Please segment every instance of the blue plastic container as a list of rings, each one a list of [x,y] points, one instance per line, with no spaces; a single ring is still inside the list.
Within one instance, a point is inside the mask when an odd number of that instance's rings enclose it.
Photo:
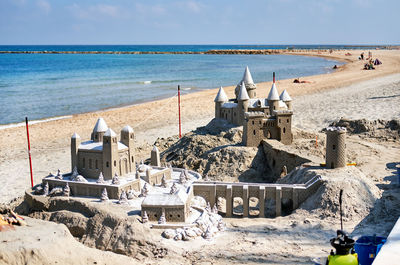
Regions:
[[[397,169],[398,181],[399,186],[400,184],[400,166],[398,166]]]
[[[373,261],[383,245],[386,241],[386,238],[377,236],[361,236],[356,242],[354,247],[355,251],[358,255],[359,265],[371,265]]]

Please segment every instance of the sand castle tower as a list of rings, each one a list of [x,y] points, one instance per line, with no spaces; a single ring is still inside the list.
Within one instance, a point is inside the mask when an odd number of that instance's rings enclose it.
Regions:
[[[281,99],[287,106],[288,110],[293,110],[292,105],[292,99],[286,89],[281,93],[280,97],[280,101]]]
[[[115,132],[111,129],[108,129],[103,136],[103,163],[105,163],[105,167],[103,167],[103,173],[104,179],[112,179],[112,178],[118,171],[117,163],[118,153],[118,145],[117,136]]]
[[[221,109],[222,105],[226,102],[228,102],[228,98],[223,88],[221,86],[216,97],[214,100],[215,104],[215,118],[224,118],[222,117],[221,116]]]
[[[154,166],[160,167],[161,166],[160,157],[160,153],[157,147],[155,146],[153,146],[153,148],[151,152],[151,165]]]
[[[244,83],[248,94],[249,98],[255,98],[256,96],[256,86],[254,82],[251,74],[249,70],[248,66],[246,66],[244,74],[242,79],[237,86],[236,85],[235,92],[236,98],[240,97],[239,96],[240,89],[242,82]]]
[[[95,142],[99,142],[103,141],[103,137],[105,133],[108,129],[108,127],[106,123],[103,118],[99,118],[96,123],[92,133],[91,136],[91,140],[93,140]]]
[[[345,142],[346,132],[346,128],[342,127],[328,127],[326,130],[327,137],[326,146],[326,168],[331,169],[342,167],[346,167],[346,146]]]
[[[279,95],[276,88],[275,81],[275,72],[273,72],[273,83],[267,99],[270,110],[270,115],[272,115],[274,110],[278,110],[279,108],[279,99],[280,101]]]
[[[74,133],[71,138],[71,171],[73,171],[75,170],[73,169],[78,167],[78,153],[79,145],[81,144],[81,140],[80,136],[76,133]]]
[[[244,119],[245,119],[244,115],[248,110],[249,99],[250,99],[245,86],[244,82],[243,81],[240,87],[238,98],[238,120],[238,124],[244,124]]]
[[[135,138],[134,131],[129,125],[126,125],[121,131],[121,143],[122,143],[128,147],[128,151],[129,161],[127,161],[126,166],[130,168],[124,171],[128,172],[132,172],[134,170],[135,164],[135,160],[134,156],[135,152],[134,143]]]

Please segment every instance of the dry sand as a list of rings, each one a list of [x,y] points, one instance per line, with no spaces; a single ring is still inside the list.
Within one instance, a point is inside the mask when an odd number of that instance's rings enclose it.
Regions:
[[[364,81],[400,72],[400,51],[392,50],[373,51],[373,56],[378,58],[384,63],[373,71],[362,70],[365,61],[359,61],[358,56],[361,51],[351,51],[352,56],[344,56],[349,51],[336,51],[331,54],[327,53],[305,52],[299,54],[309,56],[322,56],[347,62],[334,73],[300,78],[313,83],[294,84],[292,79],[288,80],[278,80],[277,84],[278,90],[287,89],[294,100],[295,110],[294,124],[299,127],[312,129],[319,128],[328,121],[349,114],[359,117],[369,118],[371,112],[380,117],[385,118],[395,116],[399,100],[398,91],[395,84],[399,79],[399,74],[366,83],[359,83]],[[171,98],[163,100],[108,110],[76,115],[70,118],[34,124],[30,126],[34,179],[35,184],[50,172],[59,169],[63,172],[70,171],[70,156],[69,151],[70,137],[75,131],[84,139],[88,139],[92,129],[98,117],[103,117],[111,128],[117,132],[128,123],[135,129],[138,146],[146,147],[146,143],[151,144],[159,137],[165,137],[178,134],[177,117],[177,98]],[[3,184],[0,188],[0,202],[7,202],[12,198],[21,194],[24,189],[30,185],[26,143],[26,134],[24,126],[4,129],[0,128],[0,179]],[[218,90],[215,89],[184,95],[182,99],[183,131],[187,132],[205,124],[213,118],[214,112],[214,98]],[[262,97],[267,97],[271,83],[266,82],[258,84],[257,94]],[[234,95],[233,86],[225,88],[229,97]],[[144,148],[143,152],[138,154],[138,158],[145,156],[150,149]],[[317,93],[343,87],[336,92]],[[358,101],[359,92],[364,99],[361,105]]]
[[[318,132],[330,122],[343,116],[348,118],[389,119],[400,117],[400,51],[374,51],[373,55],[378,57],[384,63],[374,71],[362,71],[363,62],[357,60],[359,51],[351,56],[345,56],[346,51],[338,51],[324,56],[349,62],[331,74],[300,78],[313,83],[295,84],[290,80],[277,81],[278,90],[287,89],[294,100],[295,115],[294,126]],[[304,209],[299,209],[293,215],[271,219],[246,219],[246,223],[239,219],[227,220],[229,231],[221,235],[216,241],[219,247],[203,242],[191,245],[180,242],[176,243],[177,247],[193,251],[187,261],[223,264],[228,260],[238,263],[254,263],[265,262],[271,264],[302,263],[307,264],[310,258],[329,251],[327,241],[334,233],[337,223],[335,219],[326,219],[322,223],[319,216]],[[135,130],[137,138],[139,158],[148,155],[149,145],[159,137],[165,137],[177,134],[177,118],[176,99],[166,99],[155,102],[86,114],[75,115],[71,118],[36,124],[31,126],[31,136],[33,163],[36,183],[51,170],[53,172],[58,168],[65,172],[70,170],[69,145],[70,137],[75,130],[84,139],[88,139],[93,126],[98,116],[105,118],[109,126],[118,131],[126,124],[130,124]],[[29,184],[29,172],[26,148],[25,127],[17,127],[0,130],[0,178],[3,184],[0,188],[1,202],[5,202],[16,196],[22,195],[23,191]],[[372,181],[382,187],[393,182],[393,169],[390,165],[398,163],[400,146],[398,142],[361,139],[357,136],[350,136],[348,142],[349,156],[359,164],[358,171],[352,173],[367,177]],[[186,95],[183,98],[183,115],[184,133],[205,124],[212,119],[214,112],[213,100],[217,90],[209,90]],[[346,229],[357,234],[370,230],[369,226],[364,227],[358,218],[347,220]],[[271,82],[258,84],[257,94],[262,97],[267,97]],[[226,89],[228,96],[232,96],[234,87],[230,87]],[[316,53],[303,53],[303,55],[322,56]],[[381,228],[386,232],[390,228],[390,224]],[[375,197],[382,195],[375,191]]]

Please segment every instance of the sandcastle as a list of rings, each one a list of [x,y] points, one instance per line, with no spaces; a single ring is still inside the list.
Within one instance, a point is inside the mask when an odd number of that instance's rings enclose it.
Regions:
[[[288,92],[284,90],[279,97],[276,87],[275,80],[275,72],[273,75],[273,83],[268,98],[256,98],[255,85],[248,67],[246,67],[244,75],[241,81],[237,86],[235,90],[236,99],[229,99],[221,86],[215,99],[215,118],[224,119],[236,125],[243,125],[243,130],[242,143],[246,146],[258,146],[263,139],[275,139],[285,144],[291,144],[293,140],[293,136],[291,130],[293,112],[291,98]]]

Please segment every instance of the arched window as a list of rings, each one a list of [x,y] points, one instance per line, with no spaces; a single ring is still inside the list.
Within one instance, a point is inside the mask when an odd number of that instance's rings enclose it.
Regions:
[[[85,158],[83,158],[82,161],[82,167],[85,168]]]
[[[116,166],[116,160],[114,160],[114,166]]]
[[[284,126],[283,131],[284,134],[286,132],[286,128]]]
[[[106,167],[109,167],[109,162],[107,160],[106,164]]]
[[[134,161],[134,157],[132,155],[131,159],[133,163]]]
[[[89,159],[89,169],[92,169],[92,159]]]
[[[256,135],[256,131],[254,130],[253,129],[253,134]]]
[[[95,160],[95,168],[98,169],[98,160]]]
[[[336,149],[336,145],[333,145],[332,148],[334,151]]]

